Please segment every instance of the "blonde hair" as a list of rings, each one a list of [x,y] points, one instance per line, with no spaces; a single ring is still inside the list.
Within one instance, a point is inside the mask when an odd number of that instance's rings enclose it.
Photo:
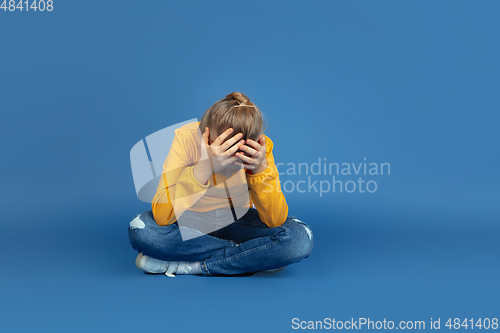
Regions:
[[[218,136],[229,128],[234,130],[227,139],[239,133],[243,134],[243,140],[250,139],[258,141],[259,137],[264,131],[264,127],[265,123],[263,115],[258,107],[245,95],[239,92],[234,92],[221,99],[214,103],[203,115],[200,124],[201,133],[205,132],[207,126],[212,134],[215,131]]]

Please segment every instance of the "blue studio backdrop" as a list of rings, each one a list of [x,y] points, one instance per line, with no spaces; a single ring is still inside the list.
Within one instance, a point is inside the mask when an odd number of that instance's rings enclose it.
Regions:
[[[134,332],[138,331],[289,332],[321,322],[366,320],[426,323],[419,331],[435,330],[440,319],[440,330],[468,330],[472,319],[476,329],[495,331],[494,318],[500,317],[499,168],[499,3],[495,1],[158,1],[46,1],[42,12],[40,0],[34,0],[38,11],[17,1],[4,1],[0,13],[1,206],[0,251],[2,295],[0,299],[0,323],[5,332]],[[310,257],[277,273],[258,273],[248,277],[218,277],[146,275],[133,265],[137,252],[130,245],[127,230],[132,217],[152,207],[137,198],[130,165],[130,149],[141,139],[168,126],[201,116],[214,102],[235,91],[242,92],[261,108],[267,120],[266,134],[274,141],[274,154],[290,213],[312,226],[316,244]],[[460,319],[458,327],[446,327],[447,320]]]

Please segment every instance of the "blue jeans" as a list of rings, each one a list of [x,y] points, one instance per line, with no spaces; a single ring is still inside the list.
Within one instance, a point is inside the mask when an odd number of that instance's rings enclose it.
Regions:
[[[232,211],[224,209],[219,209],[209,212],[199,213],[187,210],[182,216],[184,220],[192,221],[191,226],[200,226],[202,231],[204,225],[212,225],[204,230],[215,230],[210,233],[206,234],[199,231],[195,228],[187,227],[178,223],[181,219],[168,226],[160,226],[155,221],[151,210],[136,216],[131,222],[128,230],[130,242],[134,249],[150,257],[167,261],[184,261],[191,262],[200,261],[203,275],[207,276],[244,274],[284,267],[308,257],[312,251],[314,241],[311,229],[307,224],[290,215],[283,225],[271,228],[262,222],[255,208],[251,208],[246,214],[236,221],[217,229],[218,221],[226,219]],[[180,235],[182,231],[185,235],[191,231],[191,237],[187,240]]]

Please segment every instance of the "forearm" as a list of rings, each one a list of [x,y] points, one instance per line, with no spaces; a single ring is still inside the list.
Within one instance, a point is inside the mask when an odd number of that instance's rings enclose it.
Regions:
[[[201,184],[208,185],[208,180],[212,174],[212,170],[209,159],[205,159],[205,160],[200,161],[195,165],[193,169],[193,173],[195,177]]]
[[[168,177],[164,174],[153,199],[152,208],[155,221],[160,225],[168,225],[174,223],[183,213],[197,202],[206,192],[208,188],[208,184],[202,184],[195,178],[192,165],[188,167],[184,168],[175,183],[169,182]]]

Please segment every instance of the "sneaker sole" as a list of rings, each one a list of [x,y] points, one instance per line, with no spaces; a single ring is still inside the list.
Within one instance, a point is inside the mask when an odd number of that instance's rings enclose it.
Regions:
[[[287,267],[285,266],[280,268],[269,270],[265,270],[261,272],[278,272],[283,270]]]

